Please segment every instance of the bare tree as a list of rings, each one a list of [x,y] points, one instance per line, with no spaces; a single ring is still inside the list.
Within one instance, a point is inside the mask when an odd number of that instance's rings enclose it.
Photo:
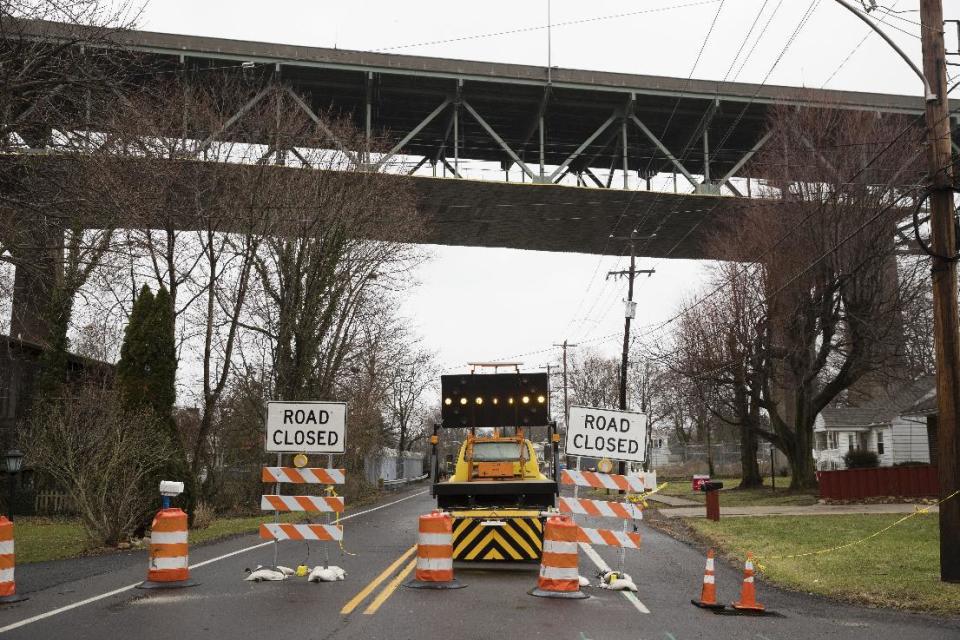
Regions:
[[[44,410],[35,412],[26,427],[25,448],[30,464],[70,493],[87,533],[96,543],[112,545],[129,536],[154,506],[156,486],[145,487],[145,482],[167,463],[171,454],[168,442],[157,429],[129,428],[156,419],[147,413],[124,408],[118,394],[108,387],[88,384],[75,389],[74,395],[59,403],[49,403]]]
[[[748,333],[736,339],[736,351],[715,345],[716,361],[735,379],[751,344],[757,345],[749,360],[752,371],[746,376],[759,386],[758,404],[769,417],[770,427],[760,432],[787,456],[792,472],[791,489],[815,486],[812,452],[814,422],[821,409],[857,388],[865,394],[880,393],[886,377],[903,369],[903,301],[914,292],[914,272],[898,270],[894,253],[894,226],[904,214],[903,197],[922,174],[918,170],[920,128],[906,118],[880,118],[872,114],[837,110],[774,108],[769,124],[772,136],[754,167],[769,176],[768,200],[754,201],[744,220],[721,237],[730,261],[754,263],[727,273],[743,274],[757,298],[747,304],[751,314],[730,317]],[[730,340],[731,326],[714,338]],[[753,313],[764,322],[753,323]]]

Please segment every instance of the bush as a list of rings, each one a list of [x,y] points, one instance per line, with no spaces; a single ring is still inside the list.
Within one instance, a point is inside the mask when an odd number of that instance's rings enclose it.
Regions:
[[[914,461],[906,461],[902,462],[898,462],[893,465],[895,467],[904,467],[925,466],[929,466],[932,464],[928,462]]]
[[[879,459],[877,454],[872,451],[861,449],[851,449],[843,457],[846,469],[874,468],[879,466]]]
[[[139,523],[150,515],[158,489],[150,482],[172,457],[169,439],[154,425],[156,419],[148,408],[127,408],[113,389],[90,384],[74,388],[75,395],[35,409],[25,428],[24,439],[27,458],[32,466],[70,493],[86,532],[98,544],[114,545],[128,538]]]

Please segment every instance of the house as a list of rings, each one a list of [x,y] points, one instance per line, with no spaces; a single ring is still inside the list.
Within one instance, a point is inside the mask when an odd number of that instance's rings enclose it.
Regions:
[[[908,462],[931,463],[931,443],[935,442],[935,379],[931,376],[924,376],[898,386],[890,391],[878,393],[875,397],[853,406],[834,406],[825,408],[817,417],[814,429],[814,459],[819,470],[845,469],[844,455],[853,448],[876,452],[881,466],[891,466]]]

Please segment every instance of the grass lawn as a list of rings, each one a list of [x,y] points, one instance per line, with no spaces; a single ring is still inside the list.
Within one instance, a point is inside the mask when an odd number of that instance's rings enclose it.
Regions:
[[[764,488],[744,490],[733,490],[740,484],[740,478],[723,478],[715,479],[724,483],[724,489],[720,490],[720,506],[746,506],[750,505],[763,506],[777,505],[790,506],[803,506],[815,504],[819,498],[816,492],[787,492],[790,481],[789,477],[776,477],[776,489],[772,489],[770,477],[765,477],[764,482]],[[690,489],[690,480],[683,481],[671,481],[660,492],[666,495],[689,499],[701,503],[705,503],[705,494],[698,492],[694,493]]]
[[[839,550],[800,558],[782,557],[825,549],[861,539],[893,523],[902,515],[840,515],[832,516],[731,518],[717,522],[690,518],[685,523],[725,554],[744,559],[747,549],[754,553],[765,577],[776,584],[793,589],[881,607],[912,609],[956,615],[960,613],[960,585],[939,582],[939,541],[937,516],[932,514],[916,516],[868,541]]]
[[[74,518],[34,517],[15,517],[14,526],[16,562],[19,564],[76,557],[87,551],[91,545],[79,520]]]

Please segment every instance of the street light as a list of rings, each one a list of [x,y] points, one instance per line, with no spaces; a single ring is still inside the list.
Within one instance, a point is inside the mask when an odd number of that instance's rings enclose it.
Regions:
[[[8,486],[9,490],[8,501],[8,518],[13,521],[13,514],[16,486],[15,476],[20,472],[24,455],[19,449],[9,449],[4,456],[4,462],[6,470],[8,474]]]

